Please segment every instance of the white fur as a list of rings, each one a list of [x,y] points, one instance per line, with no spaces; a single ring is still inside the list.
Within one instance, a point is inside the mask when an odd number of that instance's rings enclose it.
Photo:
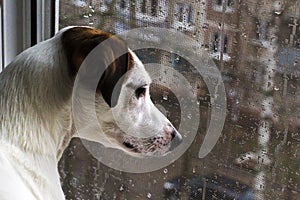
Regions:
[[[73,83],[68,74],[66,58],[62,51],[61,34],[68,29],[64,29],[54,37],[33,47],[28,49],[19,55],[0,75],[0,183],[0,200],[7,200],[16,199],[29,200],[33,199],[54,200],[64,199],[64,195],[61,189],[57,164],[62,154],[72,137],[77,136],[73,122],[71,108],[71,100]],[[150,78],[139,59],[131,52],[134,58],[134,66],[122,86],[117,106],[111,109],[104,101],[100,93],[97,97],[96,104],[97,113],[103,132],[99,133],[89,132],[79,135],[83,138],[96,141],[112,147],[119,148],[130,153],[132,149],[125,147],[122,142],[127,142],[135,146],[134,153],[142,155],[161,155],[168,150],[171,140],[170,133],[175,130],[167,119],[158,111],[150,100],[149,91]],[[146,96],[137,100],[134,95],[135,89],[142,86],[146,87]],[[161,139],[139,138],[141,132],[158,133],[155,135]],[[119,120],[113,120],[116,114],[122,118],[132,119],[126,125]],[[147,130],[141,129],[146,126]]]

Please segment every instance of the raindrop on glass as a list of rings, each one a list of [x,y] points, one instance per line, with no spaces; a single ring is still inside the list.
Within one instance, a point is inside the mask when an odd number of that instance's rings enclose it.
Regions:
[[[147,195],[147,199],[148,197],[150,199],[152,195],[150,194],[152,193],[148,193]]]
[[[163,100],[168,100],[168,95],[165,91],[163,94]]]
[[[70,182],[70,185],[76,188],[78,186],[79,182],[77,178],[73,177]]]
[[[163,170],[164,174],[167,174],[168,173],[168,169],[166,168]]]

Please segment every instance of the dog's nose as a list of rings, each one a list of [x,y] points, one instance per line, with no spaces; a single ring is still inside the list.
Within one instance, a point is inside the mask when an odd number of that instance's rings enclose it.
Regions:
[[[176,136],[176,131],[174,129],[171,134],[172,139],[174,139]]]
[[[182,141],[182,136],[175,130],[173,130],[171,134],[172,137],[171,146],[169,150],[171,151],[177,147],[178,146],[179,146]]]

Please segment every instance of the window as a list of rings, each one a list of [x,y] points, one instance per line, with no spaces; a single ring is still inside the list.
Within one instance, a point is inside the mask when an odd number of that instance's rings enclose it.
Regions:
[[[183,30],[192,31],[193,29],[193,10],[191,4],[187,3],[176,3],[175,7],[174,20],[174,28],[179,30]]]
[[[120,8],[124,8],[122,9],[126,8],[126,1],[125,0],[121,0],[120,3]]]
[[[147,14],[147,8],[150,6],[147,6],[146,1],[147,0],[143,0],[141,4],[141,12],[145,14],[146,12]]]
[[[220,60],[221,58],[221,53],[224,61],[228,61],[230,58],[228,54],[229,52],[228,36],[226,35],[223,36],[225,38],[222,38],[222,36],[222,35],[219,33],[213,33],[211,41],[211,56],[216,59]]]
[[[116,5],[115,5],[118,11],[125,14],[125,13],[128,14],[129,14],[130,10],[130,4],[131,6],[130,1],[131,0],[119,0],[115,2]]]
[[[175,69],[189,81],[199,104],[201,115],[199,130],[194,143],[182,157],[169,166],[151,173],[139,174],[132,174],[116,171],[105,166],[88,156],[79,140],[74,140],[65,154],[60,164],[67,199],[114,199],[236,199],[298,199],[300,194],[299,186],[300,182],[299,131],[300,127],[299,112],[299,83],[299,46],[300,42],[299,31],[300,16],[298,10],[299,1],[281,0],[280,14],[275,4],[258,1],[216,0],[203,1],[161,0],[119,0],[106,2],[106,6],[112,8],[111,13],[92,13],[92,18],[96,19],[92,26],[116,33],[140,27],[161,27],[178,30],[200,43],[197,48],[185,44],[187,49],[201,48],[208,52],[213,61],[219,67],[226,90],[227,102],[227,116],[222,134],[212,152],[205,158],[199,159],[197,155],[210,121],[211,111],[211,96],[203,79],[194,71],[191,63],[176,52],[164,52],[159,50],[147,49],[137,51],[139,57],[145,63],[161,63]],[[70,0],[60,0],[60,13],[69,12],[60,16],[60,28],[73,24],[89,25],[83,14],[89,11],[91,4],[102,5],[103,1],[82,1],[87,5],[68,7]],[[174,94],[182,91],[172,91],[160,86],[152,89],[152,100],[160,104],[159,109],[164,110],[172,122],[179,123],[178,103]],[[141,34],[142,39],[157,43],[161,41],[154,36]],[[163,77],[162,81],[168,81],[168,77]],[[72,159],[69,155],[75,155]]]
[[[108,6],[111,2],[113,0],[104,0],[100,2],[100,10],[105,13],[105,12],[109,12],[109,10]],[[122,0],[121,3],[122,5]]]
[[[219,52],[220,50],[219,51],[220,47],[220,37],[219,33],[215,33],[213,36],[212,45],[212,51],[215,52]]]
[[[157,11],[158,1],[156,0],[142,0],[140,4],[139,5],[140,8],[137,9],[142,13],[145,14],[152,16],[156,17],[155,16],[157,15]]]
[[[177,18],[176,16],[177,21],[184,23],[191,23],[192,21],[192,6],[190,4],[184,3],[178,3],[176,6],[177,14],[176,12]]]
[[[161,23],[165,21],[168,13],[168,8],[165,0],[136,0],[135,8],[136,14],[136,19],[138,19],[140,23],[140,24],[147,23]]]
[[[218,6],[222,6],[223,4],[223,0],[216,0],[216,5]]]
[[[156,15],[157,17],[157,13],[158,1],[156,0],[142,0],[140,5],[140,9],[138,9],[142,12],[141,13],[150,15],[155,17]]]
[[[10,63],[14,58],[14,57],[25,49],[39,42],[51,37],[56,32],[58,28],[57,23],[54,22],[58,19],[55,14],[55,9],[57,9],[58,2],[53,0],[45,1],[47,0],[27,1],[7,0],[3,0],[0,2],[1,10],[1,19],[0,23],[1,35],[2,46],[1,50],[2,52],[1,56],[2,60],[2,67],[4,67]]]
[[[0,64],[0,73],[4,67],[4,61],[3,48],[2,35],[3,29],[2,24],[3,26],[2,21],[2,1],[0,4],[0,53],[1,57]]]
[[[112,169],[91,156],[80,139],[73,139],[59,163],[62,185],[67,199],[229,199],[300,199],[300,154],[299,150],[300,140],[300,18],[300,0],[263,1],[251,0],[240,1],[232,0],[188,1],[178,0],[30,0],[26,1],[14,0],[0,0],[0,40],[1,70],[21,51],[52,36],[57,30],[70,25],[88,25],[114,33],[119,33],[141,27],[156,27],[175,30],[193,39],[197,45],[182,42],[171,35],[163,35],[163,38],[170,38],[188,52],[207,52],[204,74],[199,74],[188,57],[184,57],[175,49],[169,52],[158,49],[143,49],[135,52],[145,64],[158,63],[174,69],[172,79],[180,79],[178,74],[182,75],[190,84],[172,84],[168,87],[153,83],[150,96],[157,106],[169,119],[174,125],[180,127],[180,121],[190,119],[191,115],[183,115],[180,101],[185,91],[189,91],[189,99],[196,97],[195,102],[200,113],[199,126],[191,124],[187,127],[197,129],[197,134],[188,150],[178,159],[161,169],[145,173],[129,173]],[[198,158],[199,147],[203,142],[211,122],[216,121],[221,124],[220,116],[212,112],[213,104],[218,95],[210,93],[207,82],[213,82],[216,88],[224,82],[227,102],[226,117],[221,135],[213,149],[205,158]],[[155,35],[140,33],[140,40],[145,40],[157,45],[163,41]],[[215,71],[210,70],[216,64],[222,77],[222,82],[215,81]],[[156,80],[170,81],[166,71],[162,70]],[[170,90],[171,86],[177,89]]]
[[[234,6],[234,0],[212,0],[214,4],[213,7],[214,5],[214,10],[215,10],[219,12],[223,12],[223,8],[224,9],[226,14],[227,13],[233,12]]]
[[[151,7],[150,5],[151,9],[151,14],[152,16],[156,16],[157,14],[157,12],[158,8],[157,10],[158,4],[158,0],[151,0]]]

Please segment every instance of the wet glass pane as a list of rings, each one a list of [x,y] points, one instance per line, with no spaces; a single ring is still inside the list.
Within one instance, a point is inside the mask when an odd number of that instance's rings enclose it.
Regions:
[[[211,152],[204,157],[199,158],[199,150],[203,142],[211,122],[216,121],[222,123],[221,117],[213,113],[213,109],[219,105],[213,102],[219,92],[211,93],[206,76],[213,80],[214,74],[201,74],[194,65],[192,60],[184,56],[182,51],[168,51],[151,47],[134,51],[145,64],[156,63],[174,69],[189,82],[191,98],[195,98],[200,115],[199,127],[192,127],[197,129],[197,134],[187,151],[178,159],[161,169],[145,173],[127,173],[109,168],[93,157],[79,139],[73,139],[60,162],[60,169],[63,186],[67,199],[238,199],[242,200],[253,199],[285,199],[300,200],[300,84],[299,80],[300,70],[300,0],[191,0],[186,1],[180,0],[60,0],[60,28],[72,25],[92,26],[115,34],[141,27],[157,27],[177,31],[194,40],[193,44],[185,44],[184,49],[195,52],[206,52],[208,60],[214,63],[222,78],[226,96],[226,119],[221,134]],[[180,123],[190,117],[182,115],[184,108],[180,106],[180,97],[184,95],[184,88],[173,89],[158,82],[169,81],[169,77],[162,72],[158,80],[151,85],[150,91],[152,100],[161,112],[166,115],[176,128],[180,128]],[[159,39],[150,34],[143,37],[159,44]],[[163,35],[175,44],[181,44],[179,40],[172,41],[172,35]],[[211,80],[217,89],[220,82]]]

